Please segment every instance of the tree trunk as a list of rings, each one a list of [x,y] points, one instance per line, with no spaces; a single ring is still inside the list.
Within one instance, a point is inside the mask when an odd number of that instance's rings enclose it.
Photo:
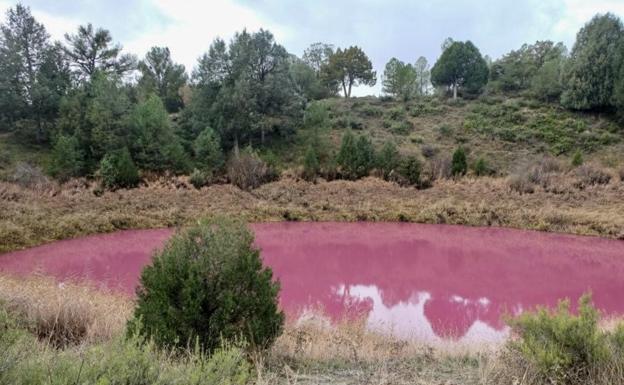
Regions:
[[[238,141],[238,135],[235,135],[234,138],[234,155],[237,160],[240,156],[239,146]]]
[[[349,94],[347,92],[346,84],[344,80],[342,82],[344,96],[345,98],[349,98]]]
[[[456,100],[457,98],[457,88],[458,88],[457,84],[453,84],[453,100]]]
[[[350,81],[348,91],[348,96],[350,99],[352,87],[353,82]]]

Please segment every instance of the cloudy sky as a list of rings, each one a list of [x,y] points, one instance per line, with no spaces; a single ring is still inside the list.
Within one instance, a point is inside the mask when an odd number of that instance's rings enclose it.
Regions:
[[[92,23],[110,30],[115,40],[123,45],[125,50],[141,56],[152,46],[167,46],[171,48],[173,58],[191,70],[197,59],[217,36],[228,39],[237,31],[246,28],[253,31],[262,27],[273,32],[279,42],[291,52],[300,56],[306,47],[317,41],[331,43],[339,47],[358,45],[369,55],[379,75],[385,64],[392,56],[413,63],[421,54],[433,63],[440,53],[440,45],[447,36],[457,40],[472,40],[484,54],[496,58],[526,42],[548,39],[563,42],[571,48],[578,29],[596,13],[612,12],[624,19],[624,0],[346,0],[100,0],[23,0],[23,4],[31,7],[36,18],[44,24],[54,39],[62,39],[65,32],[73,32],[79,24]],[[359,95],[379,93],[380,84],[372,88],[361,87],[353,92]],[[0,0],[0,12],[4,12],[17,1]]]

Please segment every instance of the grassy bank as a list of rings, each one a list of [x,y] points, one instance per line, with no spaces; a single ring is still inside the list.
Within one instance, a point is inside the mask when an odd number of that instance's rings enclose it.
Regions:
[[[619,321],[611,320],[597,324],[599,314],[590,307],[581,307],[580,316],[571,315],[564,303],[560,310],[529,313],[513,323],[513,339],[502,345],[474,346],[468,349],[454,345],[431,347],[416,341],[406,341],[369,331],[362,321],[346,321],[330,327],[318,316],[294,323],[290,321],[271,348],[265,351],[250,352],[233,345],[225,345],[210,356],[200,353],[192,347],[184,351],[170,352],[158,348],[149,341],[126,335],[126,320],[131,317],[134,304],[130,298],[79,284],[59,284],[48,278],[16,278],[0,275],[0,384],[46,384],[73,383],[106,384],[173,384],[186,383],[209,384],[422,384],[493,385],[504,384],[537,385],[557,383],[602,385],[620,383],[624,378],[624,328]]]
[[[53,184],[31,188],[0,181],[0,251],[9,251],[61,239],[131,228],[149,228],[190,224],[199,218],[223,214],[240,216],[250,221],[306,220],[311,221],[401,221],[507,227],[609,237],[615,238],[624,236],[624,182],[614,177],[606,184],[591,185],[581,188],[575,187],[576,178],[562,173],[552,184],[558,189],[535,184],[533,193],[521,193],[512,189],[510,178],[490,177],[437,180],[430,189],[419,190],[372,178],[355,181],[337,181],[312,183],[290,178],[267,184],[250,191],[243,191],[231,185],[213,185],[197,190],[183,178],[157,180],[135,189],[105,192],[98,197],[95,184],[77,180],[59,187]]]
[[[233,347],[221,351],[212,357],[201,357],[191,351],[181,356],[159,351],[152,344],[140,345],[135,339],[123,340],[125,321],[131,316],[133,303],[129,298],[99,291],[87,286],[67,284],[60,286],[50,279],[38,278],[23,280],[0,275],[0,328],[5,331],[0,338],[5,357],[0,376],[0,384],[20,384],[39,379],[48,384],[70,382],[82,376],[83,383],[137,383],[138,379],[149,380],[153,383],[171,384],[205,375],[202,384],[317,384],[322,383],[415,384],[482,384],[491,370],[493,351],[436,350],[418,343],[402,341],[366,330],[363,322],[348,321],[331,328],[320,322],[290,323],[270,350],[242,358],[241,351]]]

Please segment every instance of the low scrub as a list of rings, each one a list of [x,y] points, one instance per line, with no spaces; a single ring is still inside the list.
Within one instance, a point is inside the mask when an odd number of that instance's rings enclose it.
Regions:
[[[611,175],[603,170],[589,165],[581,165],[576,170],[576,175],[578,179],[575,185],[579,188],[584,188],[590,186],[601,185],[608,184],[611,179]]]
[[[615,331],[605,331],[599,327],[599,313],[593,306],[590,295],[584,295],[578,302],[577,314],[572,312],[569,300],[561,301],[555,310],[540,308],[534,312],[527,312],[509,321],[514,338],[508,343],[502,357],[503,365],[497,379],[499,383],[546,385],[555,384],[575,385],[602,384],[619,384],[624,382],[624,325],[618,326]]]

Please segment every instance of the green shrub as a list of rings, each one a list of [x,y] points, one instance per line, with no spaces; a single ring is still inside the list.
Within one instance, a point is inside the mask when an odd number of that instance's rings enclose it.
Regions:
[[[377,165],[381,171],[384,179],[388,179],[392,172],[398,169],[400,162],[400,155],[396,146],[394,142],[388,141],[384,143],[384,144],[378,156],[377,161]]]
[[[390,120],[397,121],[404,120],[406,116],[406,112],[404,108],[399,107],[395,107],[395,108],[390,109],[387,111],[387,115]]]
[[[583,163],[583,158],[582,154],[580,150],[577,150],[574,154],[571,161],[572,166],[577,167],[582,165]]]
[[[397,135],[405,135],[409,134],[412,130],[413,128],[413,124],[407,120],[403,120],[403,121],[393,123],[390,128],[391,132]]]
[[[341,146],[337,158],[337,162],[340,167],[342,175],[346,178],[351,179],[357,179],[368,175],[375,162],[375,155],[373,146],[370,140],[366,136],[361,135],[356,139],[350,130],[343,135]]]
[[[408,184],[416,186],[421,187],[421,182],[422,164],[418,158],[414,156],[409,156],[404,159],[401,165],[401,171],[400,173],[405,179]]]
[[[219,137],[217,133],[212,128],[208,127],[202,131],[194,141],[193,146],[196,164],[203,170],[213,172],[217,170],[223,166],[223,153]]]
[[[83,155],[80,149],[79,143],[75,136],[69,136],[60,134],[57,138],[54,144],[51,155],[51,161],[49,171],[50,175],[56,178],[62,182],[64,182],[73,177],[80,176],[84,166]]]
[[[100,163],[100,175],[102,179],[102,183],[104,187],[113,189],[118,188],[128,188],[135,187],[139,181],[139,176],[138,171],[133,161],[127,148],[123,148],[123,149],[110,153],[104,156]]]
[[[325,102],[320,101],[316,101],[309,104],[306,109],[304,113],[304,125],[308,128],[325,128],[329,123],[329,111],[327,106]]]
[[[278,309],[279,283],[273,282],[271,269],[263,267],[259,250],[253,246],[253,235],[243,223],[223,218],[210,221],[205,221],[174,236],[160,253],[155,255],[152,264],[143,269],[137,294],[137,306],[129,328],[151,338],[160,346],[183,347],[197,343],[203,350],[212,351],[220,346],[223,340],[232,341],[242,338],[254,347],[264,348],[269,346],[281,332],[284,316]],[[137,329],[139,320],[143,327]]]
[[[466,174],[467,170],[467,160],[466,156],[465,151],[462,147],[458,147],[453,154],[452,158],[451,169],[453,176],[462,176]]]
[[[199,189],[211,183],[212,175],[209,171],[198,170],[200,169],[194,169],[189,178],[189,182],[196,188]]]
[[[379,117],[383,116],[383,110],[380,108],[374,106],[368,105],[367,105],[361,111],[364,116],[371,117]]]
[[[320,164],[318,155],[315,149],[312,145],[309,145],[306,151],[304,158],[303,164],[304,168],[303,175],[306,180],[314,181],[320,170]]]
[[[479,157],[475,163],[474,166],[474,171],[475,175],[479,176],[483,176],[488,175],[492,173],[486,161],[483,157]]]
[[[440,135],[444,137],[447,137],[452,135],[454,131],[454,129],[450,126],[446,124],[443,124],[439,126],[438,125],[437,129]]]
[[[597,373],[597,368],[607,363],[609,359],[609,351],[605,333],[601,332],[598,326],[599,314],[592,304],[590,295],[584,295],[579,299],[578,316],[571,313],[569,300],[561,301],[556,311],[540,307],[536,312],[526,312],[509,322],[513,334],[520,338],[508,342],[508,347],[511,351],[523,357],[530,370],[535,372],[537,383],[542,384],[588,384]]]

